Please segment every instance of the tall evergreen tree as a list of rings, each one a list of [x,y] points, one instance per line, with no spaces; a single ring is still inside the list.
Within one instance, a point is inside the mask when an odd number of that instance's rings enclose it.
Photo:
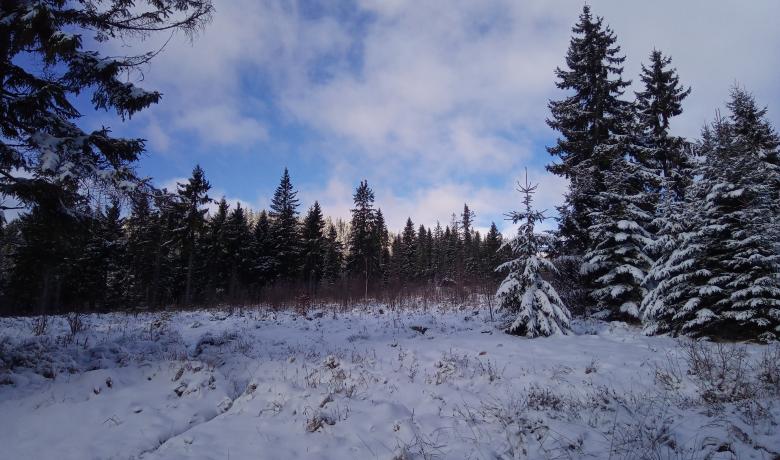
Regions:
[[[258,290],[264,286],[273,279],[273,275],[277,272],[278,263],[274,253],[274,249],[272,237],[270,220],[266,211],[262,210],[259,215],[253,229],[252,248],[252,254],[253,260],[252,269],[254,285]]]
[[[373,205],[374,201],[374,193],[368,185],[367,181],[363,180],[357,188],[353,198],[355,207],[351,210],[352,216],[349,239],[349,253],[347,262],[348,270],[352,274],[363,278],[365,286],[365,293],[367,296],[369,281],[373,279],[378,270],[378,257],[375,235],[376,215]]]
[[[178,202],[176,208],[181,224],[175,229],[175,236],[179,245],[181,261],[178,269],[183,275],[183,293],[182,302],[186,305],[192,304],[194,291],[200,286],[203,266],[203,261],[199,252],[200,247],[198,243],[203,234],[206,222],[207,205],[212,199],[207,195],[212,185],[206,180],[204,170],[198,164],[193,170],[192,175],[187,182],[177,184],[177,190]]]
[[[462,256],[463,259],[464,275],[468,278],[472,277],[477,271],[477,262],[474,244],[473,225],[475,217],[475,213],[469,209],[468,205],[464,203],[464,208],[461,217],[461,228],[463,233]]]
[[[225,221],[223,234],[225,254],[229,269],[227,292],[228,298],[236,299],[246,295],[246,290],[251,281],[251,271],[253,262],[252,251],[252,241],[253,237],[250,225],[246,213],[239,202]]]
[[[111,205],[107,207],[104,217],[100,223],[100,229],[105,267],[105,290],[103,308],[114,308],[122,306],[124,300],[123,291],[124,274],[127,261],[127,241],[124,227],[125,219],[121,217],[121,207],[118,200],[113,200]]]
[[[445,255],[445,237],[444,232],[439,221],[438,220],[434,228],[432,236],[433,241],[432,244],[432,267],[434,279],[437,282],[444,277]]]
[[[402,243],[402,249],[400,266],[402,281],[408,284],[416,278],[417,272],[417,245],[415,229],[411,218],[408,218],[401,237]]]
[[[297,198],[297,193],[294,189],[286,167],[271,203],[269,216],[271,220],[270,230],[274,253],[277,263],[277,276],[283,280],[292,280],[299,272],[299,260],[301,247],[299,223],[297,219],[299,202]]]
[[[648,68],[643,63],[640,78],[643,84],[643,90],[636,93],[636,108],[639,131],[639,143],[643,148],[643,159],[646,165],[659,170],[663,180],[661,185],[666,193],[672,193],[673,199],[682,200],[685,188],[691,180],[690,175],[692,164],[687,154],[686,143],[684,139],[670,135],[669,131],[671,118],[682,114],[682,101],[691,93],[691,88],[684,88],[680,84],[676,69],[670,67],[672,58],[663,56],[659,50],[653,50],[650,55],[650,63]]]
[[[146,194],[135,194],[132,199],[132,207],[126,222],[127,254],[124,281],[124,297],[130,306],[148,305],[151,300],[151,294],[152,278],[159,227],[156,224],[157,219],[151,208],[149,200]]]
[[[418,281],[427,281],[430,275],[430,271],[432,251],[432,243],[429,239],[430,233],[421,223],[417,231],[417,235],[416,246],[417,250],[416,255],[415,270]]]
[[[228,285],[232,268],[226,239],[226,225],[229,213],[229,205],[224,196],[218,202],[216,212],[209,219],[205,236],[201,240],[202,250],[206,258],[206,286],[207,300],[215,300],[226,292]]]
[[[343,248],[341,242],[339,241],[336,227],[331,222],[328,226],[325,244],[325,251],[323,261],[323,280],[326,284],[331,285],[337,281],[341,275],[343,262]]]
[[[379,271],[379,277],[382,279],[383,283],[387,283],[388,271],[388,266],[390,258],[389,247],[389,235],[385,220],[381,209],[377,209],[375,216],[375,223],[373,227],[373,242],[374,250],[378,256],[377,267]]]
[[[484,239],[482,254],[482,272],[484,278],[493,280],[498,279],[502,276],[495,268],[505,261],[502,252],[503,241],[502,236],[494,222],[491,222],[491,226]]]
[[[559,208],[560,220],[560,235],[565,243],[565,250],[571,254],[582,254],[589,246],[589,229],[591,225],[590,215],[599,206],[594,201],[596,195],[606,190],[605,171],[609,170],[611,158],[603,156],[605,149],[598,149],[598,145],[612,142],[618,136],[626,134],[625,124],[630,117],[630,105],[619,98],[630,83],[621,78],[625,57],[621,56],[614,33],[608,26],[604,26],[602,17],[593,17],[589,6],[585,5],[577,23],[572,30],[575,35],[571,40],[566,58],[567,70],[557,68],[557,88],[573,91],[572,95],[559,101],[550,101],[549,106],[552,116],[548,121],[549,126],[562,134],[554,146],[548,148],[549,153],[559,158],[560,162],[547,166],[551,172],[569,179],[570,187],[563,206]]]
[[[177,276],[177,248],[181,233],[181,226],[180,203],[175,195],[171,195],[164,189],[153,194],[154,204],[157,211],[155,215],[153,230],[156,237],[154,262],[152,273],[151,304],[157,306],[174,301],[175,287]]]
[[[316,288],[322,278],[325,253],[326,249],[326,241],[323,232],[325,225],[319,203],[316,200],[314,204],[310,209],[303,222],[302,237],[303,250],[302,257],[302,276],[309,286]]]
[[[77,294],[85,274],[77,262],[90,235],[88,231],[92,221],[84,218],[78,220],[39,206],[34,206],[29,212],[18,217],[19,241],[11,256],[14,269],[9,278],[9,293],[15,305],[24,313],[49,313],[61,308],[69,302],[67,288],[69,287]],[[74,270],[78,276],[72,277]],[[68,286],[69,280],[74,282]]]

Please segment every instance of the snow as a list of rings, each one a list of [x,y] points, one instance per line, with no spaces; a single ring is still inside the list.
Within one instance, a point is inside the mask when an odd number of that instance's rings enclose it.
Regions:
[[[0,318],[0,442],[3,458],[173,458],[320,458],[325,459],[380,458],[637,458],[659,452],[658,458],[733,458],[717,451],[727,444],[737,458],[771,458],[780,448],[775,422],[780,419],[776,398],[760,401],[768,415],[746,421],[734,405],[717,410],[702,405],[677,340],[666,337],[646,337],[637,329],[618,322],[574,321],[573,334],[531,340],[501,333],[486,308],[411,308],[396,312],[378,304],[341,312],[329,307],[301,314],[260,309],[163,313],[87,315],[85,330],[71,334],[65,317],[51,317],[45,335],[33,336],[31,318]],[[747,352],[755,360],[767,347],[748,345]]]

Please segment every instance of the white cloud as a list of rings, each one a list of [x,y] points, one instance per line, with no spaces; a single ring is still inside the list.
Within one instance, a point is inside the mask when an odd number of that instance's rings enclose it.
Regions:
[[[269,118],[282,125],[293,121],[317,136],[314,147],[329,174],[324,184],[305,184],[301,194],[306,205],[319,198],[327,214],[346,217],[351,207],[351,192],[360,179],[368,178],[392,228],[397,230],[409,214],[418,223],[445,222],[467,202],[482,216],[497,220],[520,201],[511,185],[527,164],[541,183],[538,204],[551,210],[565,188],[565,181],[545,174],[540,167],[550,158],[538,145],[555,135],[545,124],[547,99],[564,97],[554,84],[553,69],[564,64],[565,52],[582,3],[559,0],[515,0],[358,1],[360,12],[347,18],[308,12],[298,3],[273,0],[219,0],[214,20],[192,46],[177,37],[149,69],[144,85],[164,91],[164,102],[143,118],[152,147],[167,150],[179,135],[194,135],[202,145],[252,148],[267,142],[289,142],[268,123]],[[643,2],[592,0],[594,13],[604,16],[615,32],[627,58],[625,77],[637,81],[640,64],[654,46],[671,55],[684,83],[694,88],[674,126],[678,132],[692,137],[727,97],[729,86],[738,81],[752,91],[763,104],[778,101],[780,73],[779,31],[773,19],[780,16],[780,3],[775,0],[710,2],[704,0]],[[780,107],[771,106],[769,115],[780,125]],[[251,193],[228,190],[232,196]],[[285,162],[295,169],[295,160]]]

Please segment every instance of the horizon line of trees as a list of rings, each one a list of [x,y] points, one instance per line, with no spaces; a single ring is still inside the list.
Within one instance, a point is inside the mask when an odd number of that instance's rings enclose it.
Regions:
[[[466,204],[460,217],[453,214],[451,223],[431,227],[415,226],[410,217],[396,235],[388,231],[382,211],[374,206],[375,195],[365,180],[356,188],[350,222],[326,218],[317,200],[301,215],[301,204],[286,167],[268,209],[255,212],[240,205],[230,206],[224,197],[216,202],[216,209],[209,214],[210,185],[201,166],[196,166],[187,182],[179,183],[174,194],[166,190],[132,195],[126,211],[118,199],[71,216],[47,214],[38,206],[7,224],[0,222],[0,315],[79,310],[107,310],[121,308],[206,305],[227,302],[262,303],[271,295],[281,295],[289,301],[347,289],[358,298],[367,298],[384,289],[402,290],[425,286],[497,285],[498,277],[494,270],[508,254],[500,249],[504,239],[494,222],[484,236],[474,228],[474,213]]]

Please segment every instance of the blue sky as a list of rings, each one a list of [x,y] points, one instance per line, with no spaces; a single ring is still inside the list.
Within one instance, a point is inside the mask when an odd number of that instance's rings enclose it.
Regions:
[[[130,75],[145,88],[163,91],[163,102],[123,123],[108,114],[85,111],[86,126],[109,125],[117,134],[147,138],[148,153],[139,164],[141,173],[154,177],[157,184],[170,186],[187,177],[195,164],[200,162],[213,186],[212,196],[241,202],[255,209],[266,207],[284,167],[288,166],[305,208],[318,198],[327,216],[348,217],[353,189],[361,179],[368,179],[393,231],[400,229],[408,215],[418,224],[444,223],[467,202],[476,213],[479,228],[494,222],[507,229],[502,215],[520,202],[513,186],[527,166],[531,179],[540,183],[539,207],[552,209],[560,200],[566,182],[543,171],[550,158],[544,147],[552,143],[556,134],[545,125],[547,99],[564,96],[554,85],[553,69],[563,63],[571,32],[583,2],[562,0],[416,1],[409,0],[288,2],[268,0],[215,0],[215,20],[190,43],[185,36],[174,36],[164,51],[140,74]],[[626,2],[622,0],[593,0],[592,8],[612,26],[627,57],[625,77],[636,80],[640,64],[654,47],[671,55],[684,83],[694,88],[673,128],[680,134],[693,136],[723,103],[735,81],[752,91],[762,104],[767,104],[776,126],[780,118],[780,55],[776,49],[780,34],[774,19],[780,16],[780,3],[775,0]],[[115,42],[100,45],[105,54],[123,54],[154,49],[169,37],[159,36],[138,44]]]

